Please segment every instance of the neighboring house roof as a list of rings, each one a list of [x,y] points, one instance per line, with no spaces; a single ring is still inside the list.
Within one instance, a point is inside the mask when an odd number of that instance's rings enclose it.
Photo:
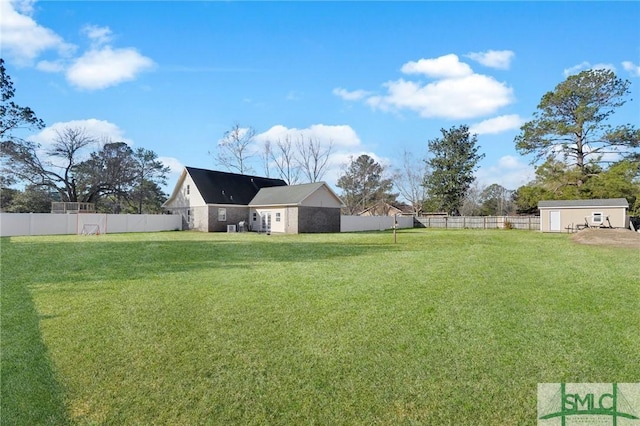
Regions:
[[[600,199],[578,200],[547,200],[538,202],[538,208],[547,208],[570,207],[576,208],[585,207],[585,208],[592,207],[623,207],[628,208],[628,201],[624,198],[617,198],[613,199]]]
[[[404,211],[399,207],[383,201],[377,201],[374,205],[356,214],[362,216],[385,216],[404,213]]]
[[[317,182],[307,184],[293,185],[278,187],[266,187],[261,189],[249,204],[254,207],[259,206],[290,205],[300,205],[310,196],[323,187],[334,197],[340,205],[344,204],[325,182]]]
[[[280,179],[267,178],[255,176],[238,174],[190,167],[185,168],[170,198],[163,205],[168,205],[171,200],[175,198],[187,174],[191,177],[196,187],[206,204],[224,204],[247,205],[260,190],[265,187],[280,186],[286,186],[286,182]]]

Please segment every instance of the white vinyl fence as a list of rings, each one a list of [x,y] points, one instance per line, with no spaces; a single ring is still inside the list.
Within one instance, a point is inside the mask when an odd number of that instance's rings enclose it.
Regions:
[[[343,215],[341,218],[341,232],[375,231],[392,229],[394,225],[394,216],[347,216]],[[413,217],[397,216],[398,228],[413,228]]]
[[[93,214],[94,213],[71,214],[31,213],[0,213],[0,236],[45,235],[74,234],[81,233],[85,225],[98,225],[101,233],[151,232],[175,230],[182,230],[181,215],[173,215]]]

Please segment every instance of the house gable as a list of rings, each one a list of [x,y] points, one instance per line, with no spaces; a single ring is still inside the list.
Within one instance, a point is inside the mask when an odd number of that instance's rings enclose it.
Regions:
[[[165,207],[170,208],[191,206],[220,205],[236,205],[247,206],[261,188],[275,186],[287,186],[282,179],[275,179],[195,168],[191,167],[185,167],[171,196],[164,204]]]
[[[186,167],[187,172],[191,177],[199,192],[202,196],[206,204],[217,204],[248,205],[249,203],[262,188],[278,186],[287,186],[283,180],[231,173]]]
[[[339,208],[344,205],[334,192],[323,182],[316,182],[307,184],[284,186],[286,187],[276,187],[264,188],[259,191],[249,205],[253,207],[266,206],[298,206],[321,207],[330,207]]]
[[[168,200],[163,203],[163,207],[169,209],[174,208],[197,207],[207,205],[201,194],[197,191],[195,183],[185,168],[182,172],[171,195]]]
[[[383,201],[379,201],[379,202],[357,214],[359,216],[393,216],[404,212],[399,208]]]

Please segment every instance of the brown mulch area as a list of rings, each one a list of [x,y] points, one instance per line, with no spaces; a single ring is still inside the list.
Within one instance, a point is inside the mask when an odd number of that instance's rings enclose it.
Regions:
[[[640,233],[625,229],[588,228],[580,231],[572,235],[571,239],[576,242],[581,244],[598,245],[604,245],[620,247],[635,248],[640,248]]]

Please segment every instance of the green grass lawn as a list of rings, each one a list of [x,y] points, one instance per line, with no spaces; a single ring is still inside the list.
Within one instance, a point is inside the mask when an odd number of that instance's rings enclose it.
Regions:
[[[422,424],[489,425],[536,424],[536,384],[544,382],[640,382],[640,257],[637,250],[576,245],[567,236],[518,231],[428,230],[400,230],[396,245],[390,232],[298,236],[180,232],[102,235],[98,237],[63,236],[2,238],[1,242],[2,328],[2,386],[0,420],[1,425],[70,424],[157,425],[232,424],[317,424],[321,425]]]

